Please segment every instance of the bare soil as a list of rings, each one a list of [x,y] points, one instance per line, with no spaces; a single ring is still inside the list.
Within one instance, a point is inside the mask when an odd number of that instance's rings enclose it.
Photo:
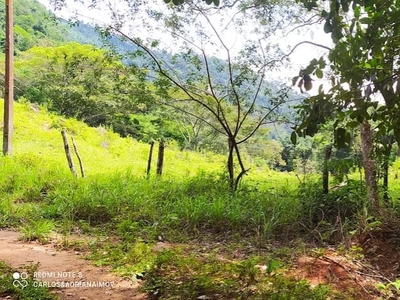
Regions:
[[[331,285],[336,291],[353,291],[353,298],[366,300],[373,299],[398,299],[398,292],[394,295],[381,294],[377,288],[378,283],[386,284],[400,279],[400,232],[397,228],[396,230],[387,230],[371,231],[361,236],[354,245],[362,248],[363,259],[338,254],[334,249],[325,251],[323,255],[317,255],[316,257],[306,256],[301,256],[293,266],[292,273],[299,279],[305,279],[312,285],[316,285],[322,283]]]
[[[379,231],[369,233],[361,237],[356,244],[362,247],[364,258],[357,258],[345,254],[341,254],[333,248],[326,249],[322,252],[298,257],[288,272],[287,276],[293,276],[299,280],[306,280],[313,286],[320,284],[329,284],[334,290],[348,293],[350,290],[353,299],[371,300],[376,299],[386,299],[376,288],[378,283],[386,284],[400,278],[400,231]],[[44,245],[37,242],[26,242],[20,241],[18,232],[7,230],[0,230],[0,260],[5,262],[16,270],[25,269],[27,265],[37,265],[37,272],[56,274],[60,272],[74,272],[76,277],[80,273],[82,278],[42,278],[41,282],[60,280],[66,281],[97,282],[113,282],[113,287],[57,288],[53,291],[62,299],[73,300],[96,299],[113,299],[117,300],[128,299],[140,300],[149,299],[146,294],[140,292],[141,282],[123,279],[114,274],[106,267],[96,267],[89,261],[83,258],[85,253],[60,247],[60,239],[53,238],[50,243]],[[154,251],[175,246],[167,243],[159,243],[154,246]],[[396,299],[394,296],[387,299]]]
[[[100,283],[106,287],[80,287],[56,288],[53,292],[58,294],[61,299],[76,300],[93,299],[116,300],[133,299],[140,300],[147,299],[146,295],[139,291],[140,283],[122,279],[114,274],[106,267],[95,267],[90,261],[83,259],[82,253],[72,250],[59,250],[57,241],[44,245],[37,242],[23,242],[19,240],[19,233],[8,230],[0,230],[0,259],[10,266],[18,270],[24,270],[26,266],[38,264],[35,271],[38,272],[36,278],[43,282],[49,282],[50,284],[57,281],[70,282],[78,282]],[[13,299],[8,296],[0,299]],[[38,278],[46,276],[47,274],[47,278]]]
[[[379,271],[385,279],[393,281],[400,278],[400,228],[396,228],[394,231],[390,229],[371,232],[365,234],[360,240],[361,245],[364,250],[365,256],[368,260],[373,268]]]
[[[345,257],[332,252],[329,252],[319,257],[303,256],[299,258],[293,267],[292,274],[299,280],[305,279],[309,282],[311,286],[315,286],[319,284],[329,284],[335,291],[342,292],[347,292],[347,294],[351,291],[353,299],[361,299],[365,300],[380,299],[375,286],[379,282],[373,273],[369,274],[362,272],[363,267]]]

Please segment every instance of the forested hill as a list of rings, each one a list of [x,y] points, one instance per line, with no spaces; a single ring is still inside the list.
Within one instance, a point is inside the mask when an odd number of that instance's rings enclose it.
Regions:
[[[49,46],[58,45],[71,39],[73,30],[66,24],[60,24],[60,22],[56,20],[55,16],[48,11],[44,6],[35,0],[19,0],[13,1],[14,13],[14,33],[15,51],[17,52],[24,51],[34,46]],[[0,0],[0,25],[3,30],[0,31],[0,47],[4,53],[5,29],[5,0]]]
[[[134,45],[128,41],[121,40],[114,36],[105,41],[94,27],[83,23],[70,24],[66,21],[57,19],[46,7],[35,0],[15,0],[14,6],[15,52],[15,96],[17,100],[37,103],[44,106],[51,112],[81,120],[91,126],[105,126],[111,128],[122,136],[128,136],[146,142],[163,138],[173,141],[183,148],[191,150],[202,150],[226,153],[225,139],[221,137],[217,129],[219,125],[209,114],[193,104],[179,108],[199,114],[206,123],[199,122],[195,117],[177,112],[176,108],[162,107],[156,103],[158,95],[154,93],[155,80],[135,73],[135,67],[130,65],[129,57],[123,54],[136,51]],[[287,144],[289,127],[275,124],[272,128],[264,127],[252,139],[253,143],[243,146],[249,155],[262,161],[268,160],[273,167],[281,167],[281,149]],[[226,61],[210,56],[210,73],[218,85],[222,86],[229,81]],[[183,57],[166,52],[161,52],[166,62],[174,66],[174,72],[183,78],[187,76],[188,66]],[[270,92],[257,96],[257,105],[263,106],[271,105],[268,97],[279,92],[281,84],[263,82]],[[277,111],[277,115],[290,115],[290,107],[284,103]],[[4,28],[4,0],[0,0],[1,9],[0,22]],[[107,44],[111,45],[118,55],[106,52]],[[1,46],[4,53],[4,30],[0,34]],[[292,100],[299,97],[292,91]],[[227,100],[226,106],[235,105]],[[4,73],[4,69],[0,65],[0,74]],[[146,59],[136,57],[135,63],[139,63],[138,59]],[[206,75],[199,73],[199,77]]]
[[[99,47],[103,47],[103,42],[98,32],[92,26],[79,22],[75,24],[70,24],[65,20],[58,19],[52,12],[48,11],[44,5],[35,0],[18,0],[13,1],[14,13],[14,47],[16,53],[27,50],[35,46],[55,46],[74,41],[83,44],[90,44]],[[0,46],[1,52],[4,52],[5,30],[5,0],[0,0],[0,25],[3,30],[0,31]]]
[[[113,49],[120,54],[125,54],[130,52],[134,52],[137,48],[131,42],[122,40],[113,35],[106,41],[94,27],[88,24],[82,22],[78,22],[71,24],[64,20],[55,17],[53,13],[47,10],[45,6],[36,0],[18,0],[14,2],[14,25],[15,47],[16,53],[27,50],[35,46],[58,46],[67,42],[77,42],[81,44],[89,44],[100,48],[104,48],[108,45],[112,45]],[[4,0],[0,0],[0,26],[5,29],[5,17]],[[224,62],[217,58],[214,57],[210,59],[211,73],[215,69],[224,65]],[[174,64],[174,66],[184,77],[186,70],[186,64],[182,61]],[[0,47],[4,53],[5,30],[0,31]],[[165,53],[168,64],[172,59],[172,54]],[[271,89],[275,89],[275,84],[271,83]],[[218,78],[223,82],[227,78]]]
[[[89,44],[100,48],[104,48],[111,45],[117,53],[122,54],[133,52],[138,48],[130,42],[122,40],[115,36],[110,37],[106,41],[94,27],[88,24],[82,22],[78,22],[71,24],[64,20],[55,17],[53,13],[47,10],[45,6],[36,0],[18,0],[14,2],[14,19],[15,53],[25,51],[35,46],[57,46],[69,42],[77,42],[81,44]],[[210,61],[211,72],[215,74],[214,70],[226,64],[218,58],[212,57]],[[5,15],[4,0],[0,0],[0,22],[1,28],[5,28]],[[174,66],[184,77],[187,72],[185,62],[174,63]],[[0,51],[4,53],[5,29],[0,32]],[[168,64],[172,59],[172,54],[165,53]],[[216,77],[223,82],[227,78],[221,78],[220,72]],[[271,83],[271,90],[275,90],[276,83]],[[126,57],[124,62],[129,62]]]

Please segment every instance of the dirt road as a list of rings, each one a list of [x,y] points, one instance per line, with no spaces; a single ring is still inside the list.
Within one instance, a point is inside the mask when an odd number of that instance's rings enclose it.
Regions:
[[[20,233],[8,230],[0,230],[0,260],[19,271],[21,277],[28,276],[23,271],[23,266],[38,264],[37,270],[33,275],[37,281],[37,285],[56,285],[55,293],[59,294],[61,299],[76,300],[93,299],[116,300],[134,299],[138,300],[146,299],[146,295],[139,292],[139,283],[135,283],[131,280],[123,280],[117,276],[109,272],[108,268],[93,266],[90,261],[84,260],[80,254],[72,250],[57,250],[54,243],[43,245],[36,242],[23,242],[18,239]],[[57,287],[63,284],[65,287]],[[13,299],[11,298],[0,298],[1,299]]]

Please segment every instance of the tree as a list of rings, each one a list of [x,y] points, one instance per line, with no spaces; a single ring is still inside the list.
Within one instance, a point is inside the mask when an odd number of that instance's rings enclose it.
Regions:
[[[153,103],[151,93],[148,86],[137,78],[143,76],[137,72],[133,73],[131,68],[129,72],[125,66],[107,52],[88,45],[82,45],[75,43],[70,43],[59,47],[35,47],[21,54],[16,61],[16,77],[17,97],[23,96],[30,101],[45,105],[52,111],[68,117],[74,117],[84,121],[91,126],[106,125],[115,125],[118,120],[118,114],[127,114],[149,109]]]
[[[289,87],[275,83],[271,85],[266,83],[265,78],[280,62],[283,54],[270,43],[270,39],[279,31],[283,17],[273,15],[279,13],[278,5],[268,12],[269,26],[265,26],[263,32],[257,27],[252,30],[244,25],[253,15],[244,8],[242,1],[233,1],[232,6],[225,10],[214,10],[196,1],[188,1],[178,8],[172,6],[148,9],[149,16],[159,29],[162,23],[165,29],[170,32],[174,42],[174,51],[172,59],[168,59],[168,53],[161,53],[153,48],[160,45],[161,41],[149,38],[147,42],[142,39],[134,37],[134,33],[126,33],[117,26],[112,26],[112,30],[139,47],[139,53],[151,59],[144,67],[151,70],[149,74],[154,75],[153,82],[156,87],[155,94],[159,96],[160,103],[174,108],[179,112],[197,118],[225,137],[228,152],[227,157],[227,168],[229,181],[232,189],[235,190],[243,176],[248,172],[241,154],[240,147],[250,139],[266,123],[279,118],[279,107],[289,99],[291,92]],[[232,43],[232,33],[241,40],[240,45]],[[202,108],[202,113],[189,109],[193,105]],[[247,34],[246,41],[238,35]],[[215,59],[212,54],[218,55],[220,59]],[[185,73],[181,73],[182,66],[184,66]],[[151,26],[150,20],[147,26]]]
[[[104,27],[105,32],[117,34],[140,48],[135,52],[131,61],[136,62],[138,57],[146,57],[150,60],[140,66],[149,71],[149,78],[156,87],[155,93],[159,98],[160,104],[175,108],[178,112],[187,114],[200,120],[208,126],[225,137],[228,152],[227,165],[228,175],[232,190],[236,189],[241,179],[248,172],[240,152],[240,146],[245,143],[267,122],[280,118],[278,109],[289,97],[292,92],[288,87],[275,82],[272,86],[266,84],[266,77],[274,77],[274,71],[288,58],[278,46],[271,42],[276,39],[289,27],[304,15],[291,0],[291,6],[280,5],[280,1],[267,2],[227,0],[222,3],[208,0],[204,1],[172,1],[181,6],[161,5],[159,1],[127,1],[127,6],[107,7],[111,10],[112,24]],[[184,103],[190,103],[202,108],[207,112],[207,116],[197,115],[196,111],[186,109]],[[54,0],[55,6],[62,5],[62,1]],[[168,42],[166,36],[170,36],[174,40]],[[127,20],[140,20],[137,24]],[[158,50],[170,48],[170,52]],[[92,1],[92,6],[98,2]]]
[[[340,144],[347,143],[349,136],[349,129],[360,126],[360,132],[366,183],[368,188],[371,212],[380,212],[380,204],[375,165],[373,153],[380,150],[373,147],[373,141],[393,132],[398,143],[400,139],[400,133],[396,129],[400,125],[398,115],[399,104],[396,100],[400,91],[399,76],[398,54],[400,49],[400,25],[398,21],[400,16],[400,2],[387,0],[367,1],[332,1],[328,8],[323,2],[315,0],[307,1],[300,0],[308,10],[317,10],[325,20],[324,28],[325,32],[330,33],[335,46],[329,52],[332,87],[327,94],[321,92],[318,96],[310,98],[303,107],[304,122],[297,128],[298,134],[313,134],[318,130],[318,126],[323,123],[330,117],[335,118],[336,136],[336,142]],[[316,59],[311,65],[309,72],[320,70],[321,65]],[[384,103],[379,102],[380,96]]]

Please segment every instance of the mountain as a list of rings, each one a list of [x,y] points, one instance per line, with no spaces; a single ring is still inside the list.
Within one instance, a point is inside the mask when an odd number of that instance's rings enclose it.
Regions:
[[[51,46],[53,47],[73,41],[83,44],[89,44],[101,48],[111,48],[123,57],[127,53],[135,52],[138,48],[131,42],[126,40],[120,39],[116,36],[110,36],[106,38],[99,33],[93,26],[81,22],[77,22],[73,24],[61,19],[57,19],[54,14],[46,9],[46,7],[35,0],[18,0],[14,2],[15,38],[15,50],[16,54],[20,53],[34,46]],[[165,62],[173,67],[175,72],[183,79],[187,79],[190,72],[190,68],[186,60],[185,54],[173,54],[167,51],[154,51],[159,56],[163,56]],[[226,62],[216,57],[209,57],[209,65],[211,76],[216,84],[222,87],[229,82]],[[275,97],[280,91],[282,84],[275,82],[265,82],[264,86],[272,92],[263,95],[259,95],[257,104],[261,106],[271,106],[271,98]],[[288,126],[275,125],[270,130],[270,138],[278,139],[282,136],[290,132]],[[146,61],[144,57],[125,58],[122,61],[126,64],[137,63],[142,64]],[[279,110],[280,115],[290,115],[293,109],[288,105],[284,105]],[[0,11],[0,25],[4,26],[4,20],[1,16],[4,12],[4,0],[0,0],[2,4],[3,10]],[[3,43],[0,46],[4,48],[4,32],[0,32],[0,39]],[[299,98],[297,93],[291,92],[290,98]],[[132,122],[127,115],[127,123]],[[251,85],[245,83],[243,86],[250,86],[251,90]],[[252,97],[250,92],[249,100]]]
[[[67,41],[65,37],[68,30],[68,26],[62,25],[60,26],[54,15],[50,13],[44,6],[35,0],[19,0],[13,1],[14,13],[14,44],[15,52],[24,51],[34,46],[48,46],[60,44]],[[5,28],[5,0],[0,0],[0,24],[1,28]],[[4,52],[5,30],[0,30],[0,46],[1,52]]]

